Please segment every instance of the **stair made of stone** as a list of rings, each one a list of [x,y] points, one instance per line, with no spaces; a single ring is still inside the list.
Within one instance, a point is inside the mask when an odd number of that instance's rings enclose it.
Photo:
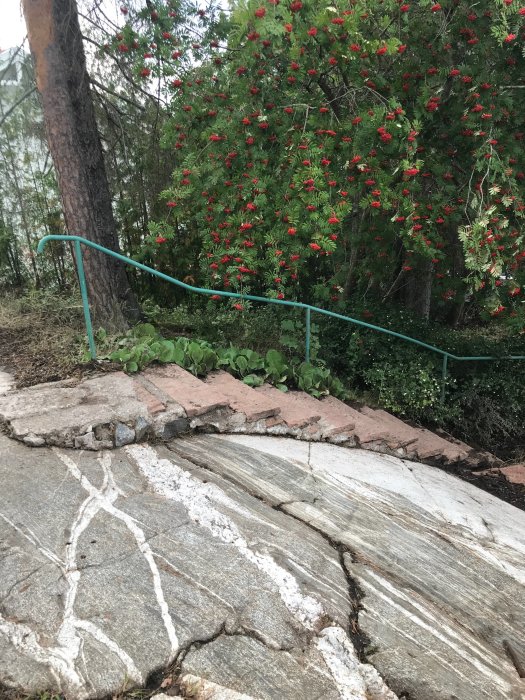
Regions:
[[[301,391],[282,392],[269,385],[253,388],[223,371],[215,372],[202,381],[175,364],[152,366],[132,378],[120,372],[85,380],[77,385],[61,382],[8,393],[0,398],[0,420],[12,436],[34,446],[49,444],[90,449],[103,449],[155,437],[167,440],[189,431],[248,433],[286,435],[308,440],[325,440],[350,447],[356,446],[401,457],[448,464],[463,462],[494,466],[494,460],[477,458],[469,447],[458,441],[450,441],[425,429],[412,427],[383,410],[364,407],[354,408],[331,396],[317,399]]]
[[[466,460],[470,452],[470,448],[465,449],[464,445],[451,442],[426,429],[411,427],[398,418],[381,409],[374,409],[364,406],[359,409],[363,414],[376,421],[382,423],[394,439],[407,440],[406,447],[408,457],[421,460],[434,459],[440,457],[448,463]]]
[[[358,410],[331,396],[319,400],[301,391],[282,392],[268,384],[254,389],[224,371],[214,372],[201,381],[175,365],[167,365],[148,370],[143,374],[159,388],[163,388],[171,399],[181,404],[186,411],[189,418],[202,417],[192,427],[207,427],[206,414],[227,405],[234,415],[223,416],[223,421],[216,421],[213,427],[221,432],[263,432],[280,435],[290,434],[304,439],[327,440],[351,446],[355,445],[408,458],[424,460],[438,460],[450,464],[467,459],[469,451],[465,446],[453,443],[427,430],[410,426],[387,412],[364,407]]]

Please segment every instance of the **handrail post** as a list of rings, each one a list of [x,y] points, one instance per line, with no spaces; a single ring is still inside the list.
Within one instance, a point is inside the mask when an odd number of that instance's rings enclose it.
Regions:
[[[83,308],[90,353],[93,360],[97,360],[95,342],[94,338],[89,305],[84,268],[83,263],[81,246],[80,241],[75,240],[75,255],[80,288],[82,299]]]
[[[443,355],[442,374],[442,383],[441,390],[440,403],[443,404],[445,400],[445,388],[447,376],[448,354]]]
[[[306,328],[305,351],[305,361],[308,365],[310,362],[310,357],[311,335],[311,311],[310,307],[306,307]]]

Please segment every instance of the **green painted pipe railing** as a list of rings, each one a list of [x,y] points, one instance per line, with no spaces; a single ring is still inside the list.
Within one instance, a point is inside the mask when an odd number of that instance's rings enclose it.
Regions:
[[[449,359],[461,361],[525,360],[525,355],[511,355],[503,357],[485,356],[459,356],[419,340],[388,329],[324,309],[303,303],[224,291],[201,288],[190,285],[95,243],[80,236],[56,235],[49,235],[42,238],[38,243],[37,252],[41,253],[48,242],[53,240],[68,241],[74,244],[75,256],[91,358],[96,359],[96,349],[89,305],[82,255],[81,245],[85,245],[108,255],[126,264],[130,265],[190,291],[210,296],[215,295],[245,300],[250,300],[270,304],[276,304],[305,309],[306,317],[305,362],[310,363],[311,317],[312,311],[395,337],[442,355],[442,376],[441,401],[444,402]]]

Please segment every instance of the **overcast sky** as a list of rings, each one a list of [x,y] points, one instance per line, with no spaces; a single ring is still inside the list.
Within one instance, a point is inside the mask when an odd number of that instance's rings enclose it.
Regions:
[[[0,21],[0,49],[6,49],[19,45],[24,38],[26,33],[25,24],[22,16],[20,0],[1,0]]]
[[[23,41],[26,34],[26,30],[25,23],[21,9],[21,0],[0,0],[0,49],[6,49],[18,46]],[[115,21],[121,21],[122,17],[118,10],[119,4],[116,0],[103,0],[102,6],[105,13]],[[81,1],[77,5],[82,6]]]

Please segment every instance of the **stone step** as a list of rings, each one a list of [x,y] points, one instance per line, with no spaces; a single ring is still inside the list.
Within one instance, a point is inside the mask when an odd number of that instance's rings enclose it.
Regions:
[[[318,424],[320,431],[320,436],[325,438],[333,436],[339,436],[343,434],[348,434],[349,438],[354,428],[354,421],[350,419],[347,415],[336,409],[336,410],[328,403],[319,400],[310,395],[303,392],[287,392],[298,395],[297,401],[300,395],[301,410],[311,413],[314,416],[321,416],[316,423],[312,424],[312,429]]]
[[[340,419],[353,423],[352,433],[360,444],[364,444],[377,441],[386,441],[389,436],[389,432],[382,427],[378,421],[352,408],[338,399],[332,396],[321,399],[321,403],[324,410],[340,417]]]
[[[392,441],[397,441],[400,446],[407,448],[408,454],[424,459],[442,457],[448,462],[455,462],[466,459],[472,449],[460,442],[451,442],[425,429],[411,427],[398,418],[381,409],[374,409],[364,406],[359,411],[371,418],[373,417],[379,424],[384,425]]]
[[[366,406],[359,408],[359,412],[374,420],[383,427],[387,431],[388,435],[393,437],[392,443],[388,444],[392,447],[406,447],[417,442],[419,435],[417,430],[391,414],[381,409],[373,409]]]
[[[489,474],[495,476],[502,475],[511,483],[525,486],[525,464],[515,464],[501,467],[494,467],[478,471],[474,471],[472,475],[481,476]]]
[[[267,418],[278,417],[280,413],[280,402],[275,397],[256,392],[253,388],[224,371],[218,371],[209,375],[205,381],[205,387],[213,391],[226,397],[227,403],[232,410],[245,415],[247,422],[252,422]]]
[[[0,423],[4,423],[7,431],[11,436],[32,446],[55,445],[66,447],[78,447],[90,449],[110,449],[114,442],[122,444],[122,439],[129,441],[143,435],[149,423],[150,412],[144,395],[138,396],[135,382],[123,372],[114,372],[86,379],[81,382],[69,381],[39,385],[0,396]]]
[[[384,410],[362,407],[357,410],[330,396],[319,400],[301,391],[281,392],[268,384],[254,389],[224,371],[213,373],[205,380],[200,380],[176,364],[152,366],[133,378],[121,372],[106,374],[79,382],[72,380],[37,386],[0,396],[0,421],[10,435],[33,446],[48,444],[93,449],[103,449],[153,435],[166,440],[189,430],[221,432],[264,432],[275,435],[289,435],[315,441],[325,439],[418,460],[433,460],[448,464],[460,462],[473,467],[504,466],[494,456],[477,453],[465,444],[407,424]]]
[[[169,364],[148,368],[140,375],[160,391],[164,397],[166,403],[174,402],[182,406],[189,418],[202,415],[219,408],[228,407],[229,399],[225,395],[208,383],[202,381],[176,364]]]
[[[276,401],[280,407],[280,413],[278,417],[290,428],[304,428],[317,424],[321,417],[321,413],[320,406],[316,405],[312,402],[306,401],[305,398],[312,398],[303,392],[297,391],[293,391],[283,392],[267,383],[256,389],[257,393],[261,394],[272,400]]]
[[[450,442],[426,429],[418,429],[419,435],[416,445],[416,454],[419,460],[439,457],[443,458],[445,462],[450,463],[466,460],[470,452],[457,445]]]
[[[168,400],[162,401],[162,396],[158,396],[160,392],[155,391],[155,387],[138,375],[133,380],[136,396],[146,407],[150,415],[154,416],[165,411]]]

